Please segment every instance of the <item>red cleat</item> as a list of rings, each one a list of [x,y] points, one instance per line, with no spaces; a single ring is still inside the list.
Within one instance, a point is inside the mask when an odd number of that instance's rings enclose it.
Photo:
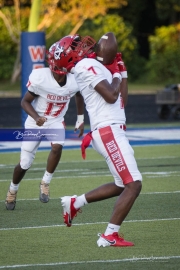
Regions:
[[[106,236],[103,234],[98,234],[99,237],[100,235],[100,237],[97,242],[98,247],[106,247],[108,246],[121,247],[134,246],[134,243],[124,240],[123,236],[122,235],[118,235],[118,233],[113,233],[113,234]]]
[[[79,209],[75,209],[74,204],[75,201],[77,196],[75,194],[74,196],[70,197],[72,196],[65,196],[61,198],[61,202],[63,209],[63,213],[64,223],[69,227],[71,227],[73,218],[77,216],[77,212],[81,212],[81,211],[80,207]]]

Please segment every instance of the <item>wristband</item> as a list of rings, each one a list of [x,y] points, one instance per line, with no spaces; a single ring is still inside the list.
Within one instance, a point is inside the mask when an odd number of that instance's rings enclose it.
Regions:
[[[122,78],[128,78],[127,71],[122,71],[121,74]]]
[[[71,74],[74,74],[74,69],[76,68],[72,67],[70,71]]]
[[[84,122],[84,114],[82,115],[77,115],[77,122],[81,122],[80,123]]]
[[[112,77],[115,78],[119,78],[121,82],[122,78],[122,77],[120,73],[116,72],[117,73],[114,73]]]

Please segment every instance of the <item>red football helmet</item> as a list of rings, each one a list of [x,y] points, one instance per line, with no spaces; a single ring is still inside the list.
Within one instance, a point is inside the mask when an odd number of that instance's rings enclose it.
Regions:
[[[79,35],[77,34],[73,36],[66,36],[52,45],[49,50],[49,51],[46,52],[47,61],[49,65],[49,68],[54,72],[60,75],[67,74],[76,64],[78,62],[88,55],[90,53],[91,53],[96,43],[96,41],[90,37],[88,36],[87,36],[83,38]]]

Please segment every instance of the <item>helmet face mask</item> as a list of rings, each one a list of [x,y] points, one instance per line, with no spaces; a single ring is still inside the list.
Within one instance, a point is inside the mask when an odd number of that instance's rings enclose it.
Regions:
[[[77,34],[73,36],[67,36],[58,41],[58,42],[54,43],[46,53],[46,60],[49,64],[49,68],[54,72],[60,75],[63,75],[70,71],[76,64],[78,62],[88,55],[92,50],[96,44],[95,40],[88,36],[82,38],[78,35]]]

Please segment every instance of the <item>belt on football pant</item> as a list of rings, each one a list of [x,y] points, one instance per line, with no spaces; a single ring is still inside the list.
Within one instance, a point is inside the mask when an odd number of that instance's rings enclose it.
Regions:
[[[120,124],[120,126],[121,129],[125,131],[126,131],[126,125],[124,124]],[[110,125],[119,125],[118,123],[113,123]]]
[[[126,131],[126,125],[124,124],[119,124],[121,125],[119,126],[122,130]],[[114,123],[110,124],[110,126],[113,125],[119,125],[118,123]],[[99,128],[95,128],[97,129],[93,129],[96,130],[101,129]]]
[[[122,124],[121,123],[120,128],[125,131],[126,131],[126,125]]]

